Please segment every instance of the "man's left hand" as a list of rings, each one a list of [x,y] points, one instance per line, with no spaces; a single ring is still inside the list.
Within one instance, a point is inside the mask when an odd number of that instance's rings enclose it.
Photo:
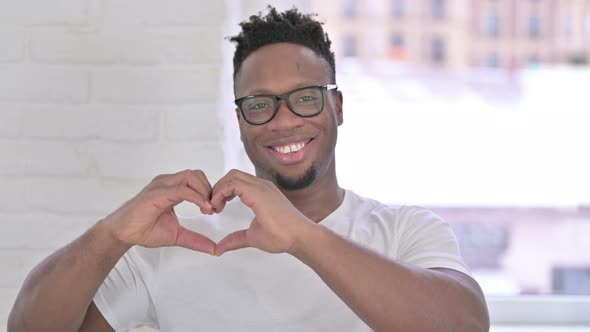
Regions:
[[[238,170],[231,170],[215,184],[212,190],[211,203],[214,208],[215,212],[219,213],[225,208],[225,203],[238,196],[242,203],[251,208],[255,216],[248,229],[240,230],[229,234],[218,243],[214,253],[219,256],[228,251],[249,247],[253,247],[271,253],[292,252],[301,238],[304,231],[310,225],[316,225],[313,221],[309,219],[296,208],[292,204],[272,182]]]

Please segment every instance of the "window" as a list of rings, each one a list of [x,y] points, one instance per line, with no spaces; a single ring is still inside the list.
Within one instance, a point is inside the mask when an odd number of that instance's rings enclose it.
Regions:
[[[528,35],[530,39],[536,39],[540,37],[541,35],[540,17],[535,14],[528,17]]]
[[[390,57],[395,60],[402,60],[405,58],[404,43],[404,36],[398,33],[393,33],[391,37],[390,44]]]
[[[342,0],[343,15],[348,18],[352,18],[356,16],[357,14],[357,5],[358,5],[356,0]]]
[[[499,35],[499,28],[500,20],[499,16],[495,13],[490,13],[486,15],[485,20],[485,34],[490,38],[497,38]]]
[[[435,37],[431,39],[430,52],[430,59],[432,63],[437,64],[444,64],[446,56],[445,42],[443,38],[439,37]]]
[[[539,56],[535,54],[533,54],[528,57],[526,62],[529,67],[535,67],[539,65],[540,61]]]
[[[391,12],[393,17],[395,18],[399,18],[403,16],[404,16],[404,0],[392,0],[391,3]]]
[[[498,68],[500,64],[498,55],[494,52],[490,53],[489,53],[486,58],[486,66],[489,68]]]
[[[341,54],[345,57],[356,57],[357,55],[357,42],[355,36],[349,35],[345,35],[343,39],[343,54]]]
[[[552,286],[553,293],[566,294],[590,294],[590,267],[553,267]]]
[[[574,28],[574,19],[573,14],[569,13],[564,16],[563,23],[563,33],[565,37],[570,38],[572,37]]]
[[[431,2],[431,17],[435,20],[440,20],[444,19],[446,15],[445,0],[430,0]]]
[[[361,69],[357,61],[342,61],[337,68],[338,83],[345,95],[347,112],[345,124],[339,128],[337,173],[342,186],[387,203],[421,205],[431,208],[449,222],[456,233],[462,253],[487,296],[493,324],[516,324],[540,326],[522,329],[528,331],[571,331],[560,325],[590,325],[590,296],[580,296],[587,293],[590,264],[590,174],[590,160],[585,152],[590,138],[587,88],[590,84],[590,70],[584,57],[577,68],[551,67],[520,71],[516,75],[499,70],[475,70],[471,71],[433,70],[421,64],[431,64],[435,58],[448,62],[453,45],[443,34],[423,37],[422,32],[437,23],[430,20],[432,1],[425,0],[424,15],[427,20],[415,32],[411,26],[399,28],[386,35],[384,44],[391,48],[404,47],[408,58],[415,54],[408,52],[415,39],[420,47],[410,66],[367,61]],[[496,52],[498,66],[506,67],[514,61],[525,65],[542,62],[543,53],[519,53],[527,48],[522,39],[528,38],[527,15],[517,23],[520,37],[514,40],[515,58],[509,57],[500,48],[467,55],[465,61],[485,67],[492,51]],[[590,39],[590,11],[580,15],[580,31]],[[508,21],[503,11],[498,13],[498,35],[506,36]],[[341,47],[336,55],[357,54],[356,41],[351,37],[349,52]],[[328,33],[335,38],[342,38],[342,27],[334,26]],[[487,23],[485,14],[478,27],[485,39]],[[370,167],[370,171],[359,175],[359,160]],[[513,331],[503,325],[491,331]],[[406,17],[412,3],[404,1]],[[579,296],[553,296],[557,294],[575,294]],[[231,118],[230,129],[235,127],[235,119]],[[320,17],[330,14],[319,12]]]

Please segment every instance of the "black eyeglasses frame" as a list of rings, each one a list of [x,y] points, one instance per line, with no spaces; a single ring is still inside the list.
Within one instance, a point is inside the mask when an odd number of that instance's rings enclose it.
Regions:
[[[282,95],[272,95],[268,94],[256,95],[251,95],[235,99],[234,102],[240,111],[241,115],[248,124],[255,125],[261,125],[265,124],[269,122],[275,117],[278,112],[279,104],[280,100],[284,100],[287,105],[289,110],[293,113],[301,117],[307,118],[311,117],[316,116],[322,112],[324,108],[325,100],[324,91],[337,90],[338,86],[335,84],[329,84],[325,85],[309,86],[299,88]],[[292,94],[302,90],[308,89],[311,88],[315,88],[320,89],[322,98],[322,104],[320,110],[316,113],[307,115],[303,115],[296,112],[289,101],[289,98]],[[263,122],[258,123],[249,121],[245,115],[243,110],[242,105],[246,100],[259,97],[267,97],[273,99],[275,102],[272,116],[267,120]]]

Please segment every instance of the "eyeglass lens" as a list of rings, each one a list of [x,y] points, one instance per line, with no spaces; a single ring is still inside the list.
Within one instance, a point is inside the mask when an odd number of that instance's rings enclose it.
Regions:
[[[317,114],[322,110],[323,104],[322,92],[319,88],[313,87],[296,91],[295,91],[288,96],[288,105],[292,111],[301,116],[311,116]],[[273,116],[277,101],[273,97],[261,96],[245,99],[241,106],[244,115],[249,122],[260,123],[267,121]]]

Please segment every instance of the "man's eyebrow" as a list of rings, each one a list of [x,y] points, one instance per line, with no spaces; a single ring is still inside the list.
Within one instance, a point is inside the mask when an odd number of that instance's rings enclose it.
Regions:
[[[248,92],[246,96],[257,95],[275,95],[275,93],[274,93],[269,90],[263,88],[261,89],[256,89]],[[307,82],[305,83],[297,83],[294,88],[288,91],[284,92],[285,93],[286,93],[299,88],[311,86],[315,86],[319,84],[316,84]]]

